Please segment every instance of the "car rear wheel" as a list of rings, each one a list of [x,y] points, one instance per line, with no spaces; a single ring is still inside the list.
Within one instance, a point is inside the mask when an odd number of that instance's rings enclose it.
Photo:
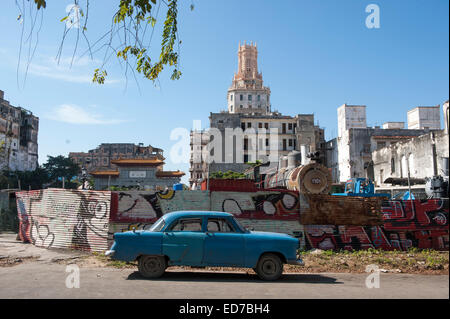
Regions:
[[[268,253],[261,256],[259,260],[255,270],[258,275],[261,279],[270,281],[273,280],[277,280],[281,275],[283,271],[283,264],[279,257],[274,254]]]
[[[166,260],[163,256],[156,256],[144,255],[139,258],[138,265],[138,269],[141,275],[147,278],[156,278],[161,277],[164,273],[167,267]]]

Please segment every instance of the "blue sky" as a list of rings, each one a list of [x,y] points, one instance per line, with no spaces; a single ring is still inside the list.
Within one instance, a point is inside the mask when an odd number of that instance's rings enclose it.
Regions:
[[[39,33],[39,43],[24,82],[26,63],[22,63],[18,74],[17,67],[21,30],[19,11],[14,1],[2,1],[0,13],[0,88],[11,103],[29,109],[40,118],[39,143],[39,159],[42,164],[48,155],[66,155],[71,151],[87,151],[104,142],[125,142],[150,144],[165,149],[166,170],[181,169],[187,173],[183,181],[187,182],[189,163],[173,163],[169,156],[171,147],[177,142],[170,139],[171,130],[178,127],[191,129],[193,120],[201,120],[204,128],[209,126],[208,113],[226,109],[226,92],[237,66],[237,49],[239,41],[257,41],[259,56],[259,67],[266,85],[270,87],[272,108],[285,114],[314,113],[316,121],[324,128],[328,139],[337,136],[336,108],[344,103],[367,105],[368,125],[380,125],[387,121],[406,121],[406,112],[416,106],[442,104],[449,97],[449,5],[447,0],[419,1],[310,0],[306,1],[232,0],[228,1],[210,0],[181,1],[179,12],[179,33],[181,40],[181,64],[182,78],[177,81],[170,81],[170,72],[163,72],[158,88],[147,80],[139,80],[140,92],[130,74],[127,86],[123,71],[117,61],[112,59],[107,68],[110,82],[102,86],[90,83],[93,71],[103,59],[103,55],[97,55],[91,60],[88,55],[81,56],[87,46],[81,41],[74,65],[70,68],[75,36],[69,33],[59,66],[55,61],[64,26],[60,19],[66,15],[66,7],[73,1],[59,0],[48,0],[43,23]],[[108,29],[115,7],[110,5],[119,1],[91,1],[88,29],[89,40],[94,41]],[[365,27],[366,6],[373,3],[380,7],[380,29],[369,29]],[[22,48],[22,62],[27,60],[28,44]],[[156,33],[152,45],[157,48],[160,39]],[[192,12],[188,7],[192,2],[196,6]]]

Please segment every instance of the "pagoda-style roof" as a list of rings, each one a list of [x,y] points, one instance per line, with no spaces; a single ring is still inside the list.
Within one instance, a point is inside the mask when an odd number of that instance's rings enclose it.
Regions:
[[[165,177],[180,177],[184,175],[185,175],[185,173],[181,171],[177,170],[178,171],[157,171],[156,173],[156,177],[160,177],[158,178]]]
[[[115,171],[110,170],[106,171],[106,170],[104,171],[94,171],[90,173],[92,176],[97,177],[109,177],[109,176],[113,177],[117,177],[119,176],[119,172],[114,170]]]
[[[158,159],[154,158],[156,159],[121,159],[111,160],[111,164],[114,164],[120,166],[158,166],[164,164],[163,160]]]

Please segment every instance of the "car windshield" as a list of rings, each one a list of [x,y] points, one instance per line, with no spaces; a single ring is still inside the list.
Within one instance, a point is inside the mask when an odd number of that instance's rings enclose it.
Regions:
[[[240,230],[241,231],[245,233],[245,232],[249,232],[248,231],[245,227],[240,224],[236,218],[232,217],[232,218],[234,222]]]
[[[149,230],[151,232],[160,232],[163,228],[165,224],[165,221],[163,217],[162,217],[156,221],[151,227]]]

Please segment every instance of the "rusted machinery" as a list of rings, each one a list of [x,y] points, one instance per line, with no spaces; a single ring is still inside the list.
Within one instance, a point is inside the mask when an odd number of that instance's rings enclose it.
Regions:
[[[330,191],[332,183],[332,179],[331,174],[325,166],[317,163],[309,163],[309,164],[297,166],[292,168],[282,168],[272,173],[265,174],[264,188],[286,188],[286,189],[299,191],[306,194],[328,194]]]

